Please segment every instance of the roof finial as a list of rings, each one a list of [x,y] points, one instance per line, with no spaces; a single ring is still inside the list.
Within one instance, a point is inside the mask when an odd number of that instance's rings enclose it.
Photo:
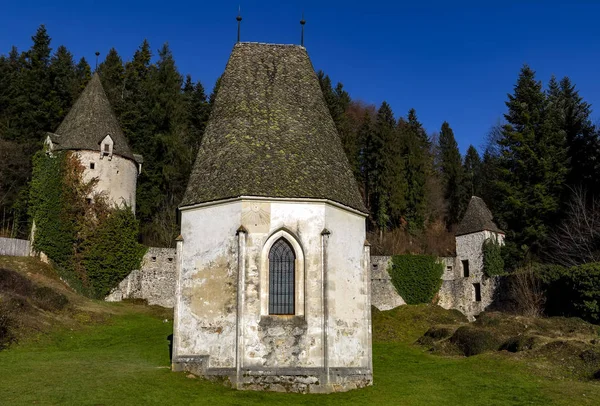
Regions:
[[[301,28],[301,46],[304,46],[304,26],[306,22],[304,18],[304,10],[302,13],[302,19],[300,20]]]
[[[99,50],[98,52],[97,50],[95,53],[96,58],[95,71],[99,70],[98,69],[98,58],[100,54]]]
[[[238,23],[237,40],[238,44],[240,41],[240,28],[242,19],[241,14],[241,6],[239,6],[238,10],[238,14],[236,18],[236,19]]]

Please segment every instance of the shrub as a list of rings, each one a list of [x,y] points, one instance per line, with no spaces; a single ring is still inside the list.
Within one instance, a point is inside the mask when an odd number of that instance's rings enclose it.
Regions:
[[[443,273],[444,267],[442,263],[438,262],[437,257],[426,255],[398,255],[392,257],[392,265],[390,271],[392,281],[398,293],[405,301],[408,304],[431,303],[441,287],[442,282],[441,278]]]
[[[68,299],[64,295],[59,293],[48,287],[39,287],[35,289],[33,296],[34,301],[37,306],[44,310],[51,311],[58,311],[64,309],[68,303]]]
[[[443,340],[453,335],[453,330],[449,328],[445,327],[440,327],[434,326],[428,329],[423,336],[419,338],[418,343],[422,345],[427,345],[425,346],[431,345],[436,342]]]
[[[543,282],[546,291],[547,301],[546,312],[553,315],[576,316],[593,323],[600,323],[600,263],[591,263],[568,268],[557,266],[540,266],[539,271],[540,277]]]
[[[464,326],[457,329],[456,331],[450,339],[450,341],[458,347],[465,356],[473,356],[488,351],[494,351],[498,349],[499,343],[495,336],[491,332],[480,329],[476,329],[468,326]]]
[[[496,238],[490,238],[484,241],[482,249],[483,253],[483,270],[485,275],[489,277],[501,275],[505,274],[504,267],[504,260],[502,254],[501,245]]]
[[[0,292],[7,292],[7,293],[20,295],[26,297],[30,295],[33,290],[33,285],[31,281],[17,272],[11,270],[5,269],[0,268]]]

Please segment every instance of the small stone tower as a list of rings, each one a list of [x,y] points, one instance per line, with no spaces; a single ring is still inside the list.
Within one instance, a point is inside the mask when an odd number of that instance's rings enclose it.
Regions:
[[[142,157],[132,153],[102,86],[98,73],[94,73],[90,81],[54,134],[48,133],[45,141],[48,151],[70,150],[75,152],[85,169],[83,177],[86,182],[96,177],[98,181],[94,193],[104,193],[111,204],[121,207],[125,204],[135,211],[137,177],[141,169]]]
[[[367,213],[305,47],[241,42],[235,45],[223,76],[220,87],[181,207],[181,236],[178,242],[178,268],[174,322],[173,369],[208,376],[224,376],[238,389],[304,392],[335,392],[372,384],[369,248],[365,244],[365,220]]]
[[[503,244],[505,233],[494,223],[492,213],[481,198],[473,196],[470,201],[464,217],[456,229],[456,258],[445,258],[446,270],[443,277],[444,282],[440,291],[440,306],[447,308],[456,308],[472,319],[492,303],[497,285],[496,279],[485,276],[483,268],[483,243],[489,239],[495,239],[498,243]]]

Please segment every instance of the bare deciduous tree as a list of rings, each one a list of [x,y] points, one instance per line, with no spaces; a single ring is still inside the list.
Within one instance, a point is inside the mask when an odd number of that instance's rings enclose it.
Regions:
[[[589,198],[585,190],[575,189],[572,193],[572,198],[567,208],[565,219],[550,236],[547,254],[552,262],[565,266],[574,266],[586,263],[600,262],[600,201],[596,198]]]

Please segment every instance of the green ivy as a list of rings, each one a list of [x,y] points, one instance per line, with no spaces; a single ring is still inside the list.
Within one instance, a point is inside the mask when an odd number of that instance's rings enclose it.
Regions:
[[[489,238],[484,241],[482,249],[483,251],[483,271],[485,275],[489,277],[503,275],[505,274],[504,265],[504,260],[502,254],[502,246],[496,238]]]
[[[83,168],[77,157],[71,153],[60,152],[49,155],[40,150],[33,159],[33,171],[30,192],[30,215],[35,224],[34,249],[47,255],[56,267],[60,275],[71,287],[88,296],[102,298],[126,276],[134,269],[139,269],[146,248],[138,243],[139,225],[130,208],[111,208],[102,196],[96,196],[91,204],[86,200],[93,190],[96,181],[84,182],[82,178]]]
[[[91,283],[94,296],[100,298],[104,297],[134,269],[139,269],[142,258],[147,248],[138,243],[138,233],[139,225],[130,208],[116,209],[100,224],[91,237],[85,244],[83,259],[83,264]]]
[[[423,255],[397,255],[392,257],[392,265],[389,271],[394,285],[398,293],[405,301],[408,304],[431,303],[441,287],[442,282],[441,278],[444,270],[444,266],[435,256]]]
[[[30,215],[36,227],[33,247],[36,251],[45,253],[61,270],[73,270],[73,246],[75,239],[75,225],[64,214],[67,203],[63,191],[65,186],[63,182],[65,165],[65,155],[61,153],[51,156],[42,151],[38,151],[33,157],[33,169],[30,190]]]

